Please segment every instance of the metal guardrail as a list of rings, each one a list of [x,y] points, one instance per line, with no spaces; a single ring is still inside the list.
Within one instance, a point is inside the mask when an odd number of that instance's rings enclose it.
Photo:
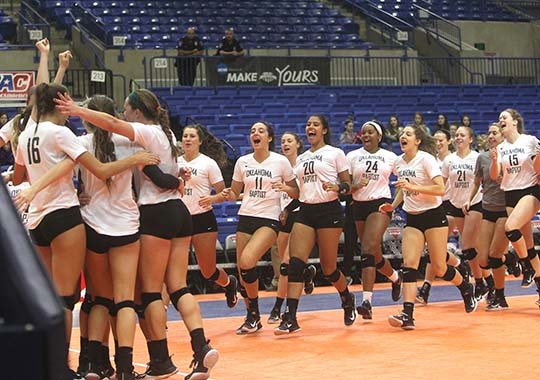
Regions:
[[[160,88],[171,88],[181,85],[188,86],[207,87],[227,85],[234,86],[256,85],[261,86],[281,86],[297,84],[309,85],[356,86],[374,85],[385,86],[417,85],[428,84],[477,85],[540,84],[540,59],[534,58],[466,58],[386,57],[255,57],[265,63],[261,64],[250,61],[253,57],[237,58],[233,61],[214,56],[201,56],[195,61],[194,78],[188,83],[181,79],[183,71],[178,69],[178,64],[186,64],[190,58],[173,56],[156,56],[143,60],[145,75],[145,87]],[[317,70],[316,77],[317,81],[310,81],[312,72]]]
[[[462,51],[462,45],[461,30],[458,25],[442,17],[426,8],[420,6],[416,4],[412,4],[418,15],[417,20],[422,27],[434,33],[437,39],[443,40],[452,45],[458,50]]]
[[[50,38],[51,33],[50,30],[50,24],[28,3],[22,0],[20,10],[18,16],[19,16],[18,35],[18,43],[23,44],[32,44],[37,40],[44,38]]]

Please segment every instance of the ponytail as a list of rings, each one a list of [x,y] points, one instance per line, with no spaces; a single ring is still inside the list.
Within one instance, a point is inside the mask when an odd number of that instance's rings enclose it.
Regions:
[[[171,149],[171,154],[174,159],[180,155],[180,149],[175,143],[173,137],[174,136],[172,131],[170,128],[170,123],[168,114],[167,110],[166,110],[159,106],[157,113],[157,120],[166,136],[169,142]]]
[[[15,152],[17,149],[19,137],[21,133],[26,127],[31,115],[32,110],[32,106],[27,106],[21,113],[17,114],[13,120],[12,124],[13,128],[13,135],[11,140],[12,150]]]

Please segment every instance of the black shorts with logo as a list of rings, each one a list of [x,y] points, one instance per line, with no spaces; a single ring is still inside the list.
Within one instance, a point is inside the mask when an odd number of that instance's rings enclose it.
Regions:
[[[149,205],[144,205],[140,206],[140,234],[153,236],[164,239],[170,240],[174,238],[187,237],[193,235],[192,217],[184,203],[179,199],[173,199],[161,203]]]
[[[313,204],[301,203],[300,210],[296,222],[306,225],[315,229],[328,228],[343,228],[344,216],[340,202],[337,199],[333,201],[323,203]]]
[[[37,246],[46,247],[50,246],[52,241],[58,236],[80,224],[84,223],[81,215],[79,206],[75,206],[65,209],[58,209],[46,215],[35,229],[29,231],[32,242]]]
[[[462,209],[454,206],[451,202],[448,201],[450,205],[445,208],[443,205],[443,207],[445,210],[446,215],[455,217],[464,218],[465,216]],[[469,211],[476,211],[482,213],[482,206],[481,202],[479,202],[469,207]]]
[[[514,208],[517,204],[521,198],[527,195],[532,195],[540,201],[540,185],[536,185],[531,187],[523,189],[513,190],[509,191],[505,191],[505,199],[506,207]]]
[[[255,217],[240,215],[239,220],[237,227],[237,232],[247,233],[245,234],[253,235],[259,228],[266,227],[270,228],[277,233],[278,233],[280,229],[278,221],[272,219],[266,218]]]
[[[91,251],[95,253],[102,254],[108,253],[111,248],[115,248],[120,247],[131,244],[139,240],[140,236],[138,232],[134,234],[130,235],[118,236],[113,236],[101,234],[96,231],[87,224],[85,224],[86,234],[86,240],[87,250]]]
[[[298,216],[299,211],[294,211],[289,213],[288,212],[288,216],[285,225],[280,224],[280,232],[286,233],[290,233],[292,230],[293,225],[296,221]]]
[[[507,212],[505,211],[491,211],[484,209],[483,208],[482,215],[483,215],[482,219],[494,223],[496,223],[498,219],[503,218],[507,218]]]
[[[353,201],[353,215],[355,221],[366,221],[369,215],[373,213],[379,212],[379,208],[382,204],[387,203],[391,203],[391,200],[387,198],[378,199],[369,201]],[[384,215],[390,216],[392,214],[385,211]]]
[[[211,210],[200,214],[192,215],[193,235],[195,235],[210,232],[217,232],[218,230],[217,221],[214,212]]]
[[[436,207],[437,208],[427,210],[419,214],[411,214],[406,212],[406,227],[410,227],[415,228],[419,230],[424,233],[426,231],[432,228],[448,227],[448,221],[444,210],[441,204],[440,206]]]

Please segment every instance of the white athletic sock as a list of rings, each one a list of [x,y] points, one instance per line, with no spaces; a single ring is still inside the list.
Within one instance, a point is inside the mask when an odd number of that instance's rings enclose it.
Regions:
[[[397,281],[399,277],[398,276],[398,272],[395,270],[393,270],[393,272],[391,276],[389,276],[389,278],[393,283]]]
[[[372,296],[373,292],[371,291],[364,291],[363,294],[363,301],[369,301],[371,304],[372,298]]]

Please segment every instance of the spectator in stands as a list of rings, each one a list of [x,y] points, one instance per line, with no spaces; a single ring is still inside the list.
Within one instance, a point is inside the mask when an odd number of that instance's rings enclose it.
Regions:
[[[439,114],[437,120],[437,122],[434,133],[435,132],[442,129],[448,131],[449,131],[449,124],[446,115],[442,114]]]
[[[225,31],[225,38],[223,38],[221,47],[218,49],[217,54],[218,55],[226,57],[231,57],[242,56],[244,55],[244,51],[239,42],[234,37],[234,32],[232,28],[230,28]]]
[[[431,134],[431,132],[430,130],[425,123],[424,117],[422,113],[418,112],[415,112],[413,118],[413,125],[421,128],[427,132],[427,134]]]
[[[454,141],[456,132],[458,127],[458,123],[453,123],[449,125],[450,139],[451,142],[450,149],[453,152],[455,150],[454,145]]]
[[[347,119],[344,124],[344,129],[339,139],[339,144],[353,144],[357,142],[356,139],[357,135],[354,131],[354,121],[351,119]]]
[[[472,128],[471,123],[471,119],[469,115],[465,114],[461,116],[461,126]]]
[[[485,134],[478,134],[476,138],[476,147],[478,152],[483,152],[488,150],[488,146],[487,135]]]
[[[9,120],[9,116],[8,116],[7,112],[1,112],[0,115],[0,128],[4,126],[8,121]]]
[[[399,136],[403,130],[403,126],[397,115],[392,115],[389,119],[385,134],[385,139],[387,143],[397,142],[399,140]]]
[[[203,46],[199,38],[196,36],[194,27],[189,27],[186,32],[186,36],[182,38],[178,47],[178,55],[179,57],[175,65],[177,69],[179,84],[182,86],[193,86],[196,78],[197,68],[201,60],[199,56],[203,54]]]

